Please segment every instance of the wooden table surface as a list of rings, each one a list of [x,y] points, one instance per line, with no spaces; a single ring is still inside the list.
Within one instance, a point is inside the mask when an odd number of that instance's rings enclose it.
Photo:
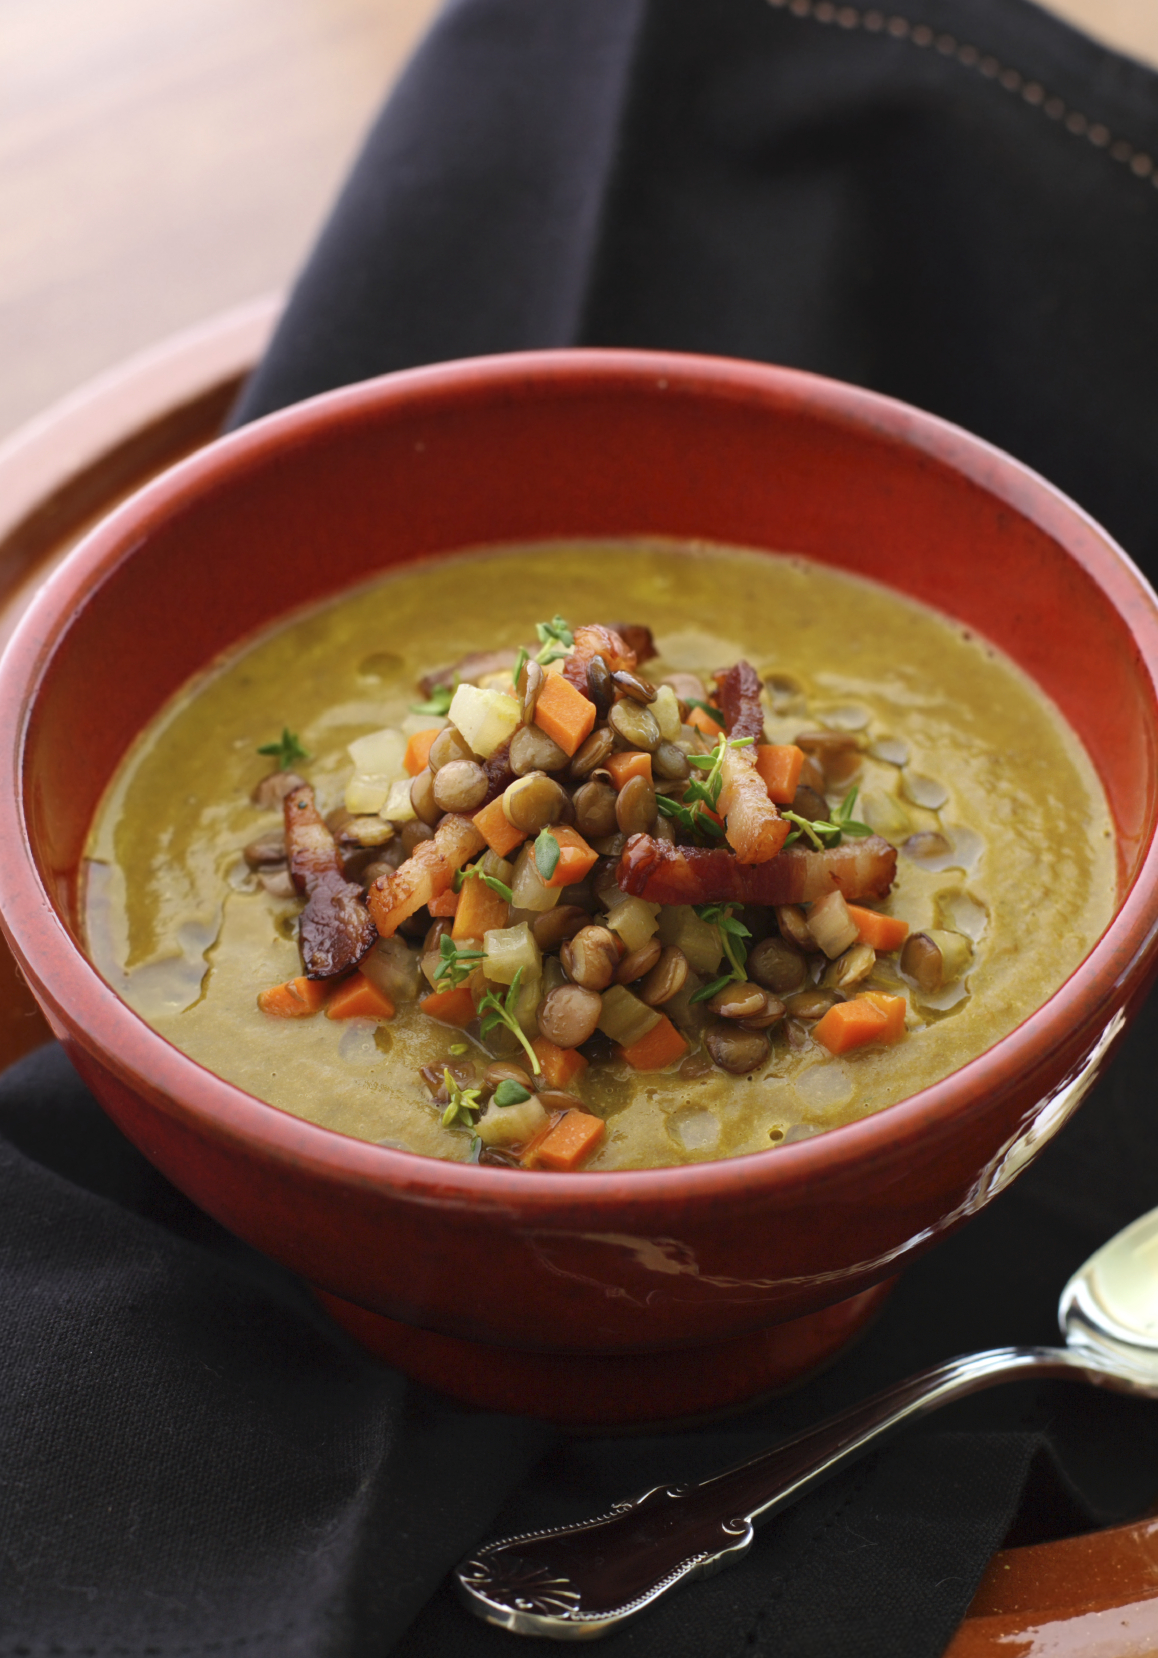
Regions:
[[[138,0],[2,0],[0,27],[0,437],[86,379],[168,334],[288,281],[305,253],[368,121],[436,7],[436,0],[185,0],[178,6]],[[1115,45],[1158,64],[1158,0],[1054,0],[1053,9]]]

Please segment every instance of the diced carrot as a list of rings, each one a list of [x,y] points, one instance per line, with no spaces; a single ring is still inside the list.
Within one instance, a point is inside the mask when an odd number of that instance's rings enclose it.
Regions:
[[[329,999],[325,1011],[328,1018],[337,1020],[355,1018],[390,1019],[394,1017],[396,1009],[390,998],[360,972],[356,972],[353,976],[343,982]]]
[[[869,945],[876,951],[887,953],[899,949],[909,935],[909,925],[906,921],[860,906],[848,904],[848,915],[858,929],[858,940]]]
[[[427,907],[431,915],[435,917],[446,917],[457,916],[460,900],[460,895],[455,893],[451,886],[440,893],[428,900]]]
[[[545,884],[548,888],[559,888],[581,882],[598,858],[598,853],[573,829],[566,825],[552,826],[550,831],[560,847],[560,857],[553,875]]]
[[[561,673],[545,675],[535,706],[534,724],[561,747],[569,756],[574,754],[593,729],[596,712],[595,705],[569,682]]]
[[[869,1002],[885,1015],[886,1029],[878,1039],[890,1045],[904,1037],[907,1006],[905,998],[879,992],[863,991],[858,998]]]
[[[804,760],[804,752],[795,745],[776,745],[760,744],[756,751],[756,769],[764,782],[770,799],[776,804],[790,805],[795,797]]]
[[[410,737],[404,755],[404,764],[410,776],[415,777],[425,769],[428,763],[430,750],[435,740],[440,734],[440,727],[417,732]]]
[[[531,1045],[540,1062],[542,1079],[551,1090],[565,1090],[570,1082],[585,1071],[588,1065],[587,1059],[575,1049],[562,1048],[541,1036],[533,1040]]]
[[[628,750],[611,754],[604,763],[604,767],[610,774],[617,790],[621,790],[632,777],[642,776],[650,782],[652,778],[652,756],[647,752]]]
[[[628,1047],[620,1047],[619,1053],[635,1070],[652,1071],[662,1069],[683,1055],[689,1049],[686,1040],[666,1016],[661,1015],[659,1021],[640,1038]]]
[[[469,1024],[476,1016],[475,1001],[470,989],[465,985],[458,988],[433,992],[422,1000],[419,1005],[428,1016],[448,1024],[463,1027]]]
[[[504,813],[501,796],[473,815],[472,821],[484,838],[488,846],[498,857],[505,858],[527,838],[526,833],[512,825]]]
[[[866,997],[858,997],[850,1001],[834,1004],[813,1028],[813,1037],[835,1055],[869,1043],[886,1040],[889,1019],[884,1010],[878,1007]]]
[[[468,938],[481,939],[488,930],[506,928],[509,917],[508,901],[491,888],[478,876],[464,880],[451,937],[456,940]]]
[[[329,997],[330,984],[323,980],[313,980],[301,976],[259,993],[257,1000],[259,1008],[268,1015],[283,1018],[293,1018],[309,1016],[319,1011]]]
[[[687,724],[700,731],[714,741],[723,731],[723,726],[715,720],[701,708],[691,708],[688,715]]]
[[[535,1161],[541,1166],[556,1172],[574,1171],[594,1150],[606,1133],[604,1120],[583,1111],[569,1109],[537,1144],[534,1153]]]

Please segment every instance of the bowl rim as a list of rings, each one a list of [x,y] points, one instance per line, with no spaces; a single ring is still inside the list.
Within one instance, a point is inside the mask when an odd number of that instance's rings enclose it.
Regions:
[[[1089,1023],[1091,1007],[1111,1011],[1158,942],[1158,834],[1153,832],[1108,926],[1084,960],[1049,999],[993,1046],[938,1082],[888,1107],[805,1140],[709,1161],[642,1169],[557,1173],[477,1167],[359,1140],[292,1115],[207,1070],[155,1031],[104,981],[63,922],[36,864],[25,814],[24,751],[32,709],[51,659],[88,599],[134,551],[154,525],[216,478],[350,423],[356,426],[386,403],[405,413],[514,395],[581,395],[585,386],[605,395],[612,387],[741,400],[799,412],[900,444],[960,474],[1056,540],[1098,586],[1129,629],[1158,711],[1158,596],[1125,552],[1087,512],[1025,464],[952,423],[893,398],[798,369],[705,355],[605,348],[566,348],[464,359],[399,371],[319,394],[223,436],[148,482],[89,531],[38,591],[0,659],[0,747],[9,786],[0,792],[0,833],[9,855],[0,862],[0,922],[21,967],[69,1035],[112,1073],[173,1115],[198,1122],[219,1138],[354,1186],[469,1207],[518,1208],[565,1222],[567,1211],[682,1206],[702,1198],[791,1191],[843,1173],[865,1174],[895,1160],[898,1147],[943,1136],[978,1097],[1008,1088],[1021,1073],[1046,1063],[1065,1033]]]

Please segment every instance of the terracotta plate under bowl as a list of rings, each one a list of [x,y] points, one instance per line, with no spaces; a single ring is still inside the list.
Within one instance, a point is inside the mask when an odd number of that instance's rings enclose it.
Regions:
[[[160,470],[213,439],[243,377],[263,346],[279,304],[274,298],[225,315],[132,361],[74,395],[0,446],[0,632],[6,639],[47,571],[61,560],[85,528]],[[950,1658],[990,1658],[1011,1651],[1122,1658],[1158,1647],[1158,1521],[1152,1520],[1057,1542],[997,1554],[950,1649]],[[8,1063],[50,1035],[38,1007],[0,940],[0,1064]]]

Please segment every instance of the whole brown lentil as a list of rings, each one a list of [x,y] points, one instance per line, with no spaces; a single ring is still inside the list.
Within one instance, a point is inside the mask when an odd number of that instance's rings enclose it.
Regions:
[[[647,708],[629,698],[624,698],[616,703],[609,713],[609,722],[614,732],[627,747],[653,752],[661,741],[659,727],[654,717]]]
[[[428,764],[432,772],[436,773],[444,766],[453,761],[459,760],[474,761],[474,751],[454,726],[447,726],[440,732],[431,745],[428,755]]]
[[[602,1010],[602,1000],[598,993],[575,984],[569,984],[554,990],[543,1000],[538,1012],[539,1031],[558,1046],[570,1048],[578,1046],[590,1038],[596,1029]]]
[[[767,993],[759,986],[746,981],[729,984],[714,995],[708,1002],[709,1009],[721,1017],[730,1020],[740,1020],[754,1017],[763,1011]]]
[[[619,792],[615,808],[616,819],[620,832],[627,836],[648,832],[655,821],[657,813],[655,789],[649,779],[641,775],[630,778]]]
[[[405,824],[400,831],[399,836],[400,843],[407,856],[411,855],[417,846],[423,842],[434,838],[434,832],[432,828],[420,820],[413,820]]]
[[[588,694],[596,707],[597,717],[601,720],[606,719],[614,700],[614,690],[611,680],[611,675],[603,658],[595,655],[589,662],[587,672],[587,686]]]
[[[488,783],[486,770],[474,760],[451,760],[440,768],[433,778],[432,793],[435,804],[444,812],[469,812],[480,806],[486,796]]]
[[[568,765],[567,753],[545,733],[536,726],[526,725],[516,731],[509,745],[508,757],[511,770],[520,777],[537,770],[548,772],[559,771]]]
[[[616,974],[616,982],[626,985],[642,978],[652,970],[660,959],[663,947],[658,939],[652,938],[638,948],[628,953],[619,964]]]
[[[655,702],[657,693],[655,687],[645,680],[626,670],[617,670],[611,674],[611,680],[617,689],[638,703],[647,705]]]
[[[653,754],[652,762],[654,774],[663,781],[678,781],[688,778],[691,769],[685,754],[675,743],[661,742]]]
[[[604,726],[593,731],[576,752],[571,761],[569,774],[576,779],[588,778],[595,770],[603,765],[614,749],[614,739],[612,733]]]
[[[616,791],[610,784],[593,780],[581,785],[572,796],[578,832],[588,838],[598,838],[615,833],[618,826]]]
[[[706,1029],[704,1039],[708,1050],[717,1066],[731,1074],[740,1075],[750,1074],[766,1061],[770,1052],[768,1041],[761,1033],[742,1030],[732,1023],[722,1023]]]
[[[564,792],[560,784],[541,772],[532,772],[510,784],[502,796],[504,814],[513,826],[530,834],[559,821],[563,809]]]
[[[433,791],[434,777],[429,768],[426,768],[413,779],[410,790],[411,804],[419,820],[431,828],[438,823],[443,813],[435,800]]]
[[[647,1005],[655,1007],[662,1006],[684,988],[690,971],[688,962],[682,951],[675,945],[664,948],[654,965],[637,989],[637,994]]]
[[[748,952],[747,971],[750,978],[765,988],[779,995],[792,993],[802,988],[807,978],[806,962],[798,950],[782,938],[770,937],[759,942]]]
[[[614,937],[608,929],[598,925],[583,926],[571,939],[564,942],[560,951],[560,963],[573,983],[589,990],[601,991],[610,984],[619,965],[619,951]]]
[[[579,906],[560,903],[553,909],[540,913],[531,925],[532,934],[541,951],[545,953],[555,949],[565,940],[574,936],[589,920],[588,912]]]

